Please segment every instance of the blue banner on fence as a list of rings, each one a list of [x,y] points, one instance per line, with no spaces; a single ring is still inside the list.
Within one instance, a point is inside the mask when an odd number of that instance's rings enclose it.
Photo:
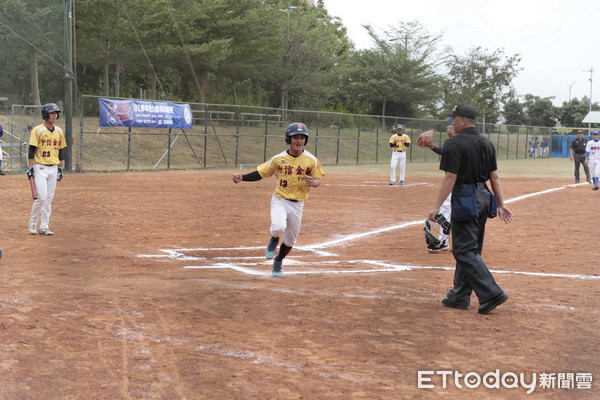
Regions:
[[[130,100],[118,100],[99,98],[99,104],[100,126],[142,127],[151,128],[165,128],[188,129],[192,128],[192,114],[189,104],[176,104],[168,102],[161,102]]]

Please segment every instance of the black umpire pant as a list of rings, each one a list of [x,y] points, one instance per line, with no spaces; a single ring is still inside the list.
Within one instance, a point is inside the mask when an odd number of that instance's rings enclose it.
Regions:
[[[473,290],[475,291],[480,304],[504,292],[495,281],[491,273],[488,269],[481,256],[484,242],[485,228],[489,212],[490,202],[490,193],[484,183],[477,183],[475,189],[479,218],[464,222],[452,221],[452,250],[456,263],[453,291],[458,299],[468,301]]]
[[[580,164],[584,165],[583,166],[587,181],[590,181],[590,175],[589,168],[586,161],[586,157],[585,153],[577,154],[579,153],[574,153],[573,157],[574,161],[575,168],[574,171],[574,176],[577,183],[579,182],[580,178]]]

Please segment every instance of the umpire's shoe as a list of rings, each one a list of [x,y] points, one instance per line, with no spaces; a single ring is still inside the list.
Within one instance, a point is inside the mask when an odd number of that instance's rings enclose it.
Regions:
[[[442,301],[443,305],[448,308],[453,308],[465,310],[469,309],[470,302],[470,298],[465,299],[461,299],[456,296],[452,289],[451,289],[446,296]]]
[[[496,308],[498,306],[502,304],[508,299],[508,295],[504,292],[503,292],[498,295],[480,304],[480,306],[478,310],[479,314],[486,314],[490,312]]]
[[[273,276],[277,277],[282,276],[282,261],[277,261],[277,259],[274,259],[272,273]]]
[[[265,257],[268,259],[272,259],[274,258],[277,247],[279,241],[279,237],[274,238],[272,236],[265,250]]]

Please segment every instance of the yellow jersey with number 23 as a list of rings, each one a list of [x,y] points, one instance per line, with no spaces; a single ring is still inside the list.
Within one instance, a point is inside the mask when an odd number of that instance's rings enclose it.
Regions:
[[[32,129],[29,141],[29,145],[36,147],[34,158],[34,163],[48,165],[60,165],[59,154],[59,149],[66,148],[66,141],[62,129],[54,125],[54,130],[50,131],[44,124],[41,124]]]
[[[302,154],[295,157],[291,155],[286,151],[276,155],[266,162],[256,167],[262,178],[273,176],[271,175],[275,174],[277,178],[277,183],[274,194],[278,197],[290,200],[302,201],[308,198],[310,188],[306,186],[306,176],[310,176],[315,179],[319,179],[324,176],[322,165],[317,158],[305,149]]]

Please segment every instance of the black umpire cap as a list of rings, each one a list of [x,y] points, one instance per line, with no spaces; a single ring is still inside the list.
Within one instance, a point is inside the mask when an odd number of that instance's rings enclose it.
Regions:
[[[459,104],[454,107],[452,111],[448,116],[448,117],[453,118],[457,116],[463,117],[468,119],[475,120],[476,118],[477,113],[474,107],[470,105],[464,104]]]

